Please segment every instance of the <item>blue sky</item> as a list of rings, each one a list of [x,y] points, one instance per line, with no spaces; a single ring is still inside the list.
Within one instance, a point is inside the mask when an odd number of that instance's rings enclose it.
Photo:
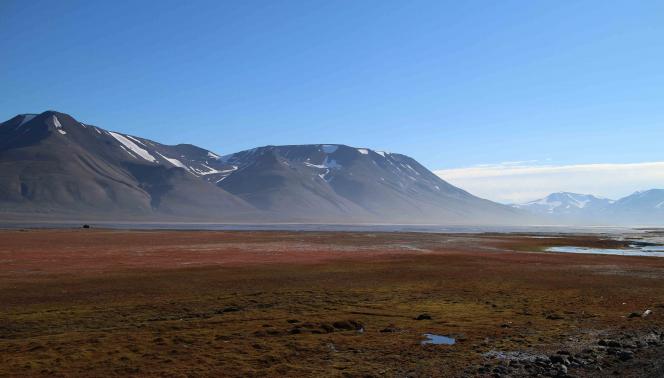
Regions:
[[[409,154],[433,170],[529,160],[536,164],[640,163],[661,160],[664,126],[664,3],[656,1],[363,1],[123,1],[4,1],[0,2],[0,84],[0,117],[5,120],[16,114],[54,109],[68,113],[82,121],[167,143],[190,142],[224,154],[265,144],[339,143]]]

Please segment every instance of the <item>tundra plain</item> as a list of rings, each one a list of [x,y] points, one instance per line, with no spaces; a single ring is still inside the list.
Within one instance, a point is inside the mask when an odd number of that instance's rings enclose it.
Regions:
[[[545,253],[545,247],[571,245],[610,248],[624,248],[628,242],[608,239],[600,235],[563,235],[544,237],[522,234],[460,234],[349,232],[137,231],[85,229],[77,230],[0,230],[0,376],[349,376],[431,377],[488,376],[659,376],[664,375],[664,258]],[[421,344],[427,333],[454,338],[455,345]]]

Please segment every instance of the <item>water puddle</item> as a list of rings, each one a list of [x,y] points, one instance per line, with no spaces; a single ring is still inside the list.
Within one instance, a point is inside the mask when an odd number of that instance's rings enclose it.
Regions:
[[[456,339],[446,336],[427,333],[422,336],[426,337],[427,338],[420,343],[423,345],[429,344],[440,345],[453,345],[456,343]]]
[[[664,257],[664,246],[656,245],[657,246],[649,245],[630,245],[630,249],[611,249],[595,248],[571,246],[566,246],[550,247],[545,250],[549,252],[571,253],[592,254],[612,255],[631,256],[643,256]]]

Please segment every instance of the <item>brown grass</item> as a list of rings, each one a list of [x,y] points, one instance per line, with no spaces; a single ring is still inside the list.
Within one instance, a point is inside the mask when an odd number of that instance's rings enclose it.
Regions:
[[[0,231],[0,375],[111,376],[117,375],[166,376],[448,376],[472,375],[470,368],[482,362],[482,353],[491,350],[530,350],[548,352],[594,337],[597,333],[647,329],[664,325],[664,304],[664,259],[613,256],[549,254],[540,252],[543,246],[554,244],[604,245],[608,242],[591,237],[556,239],[531,239],[524,236],[351,233],[227,232],[147,232],[84,230],[78,231]],[[420,346],[423,332],[450,335],[460,340],[455,346]],[[627,313],[651,307],[656,313],[647,319],[626,319]],[[340,329],[344,322],[362,324],[364,332]],[[430,315],[432,320],[414,320],[422,312]],[[552,313],[563,319],[551,320]]]

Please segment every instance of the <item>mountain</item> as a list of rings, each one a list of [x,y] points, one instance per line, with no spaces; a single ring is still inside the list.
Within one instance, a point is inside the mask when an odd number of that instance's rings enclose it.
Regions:
[[[333,144],[266,146],[221,157],[221,162],[230,165],[223,173],[209,176],[218,186],[250,203],[255,207],[273,214],[289,214],[290,218],[305,221],[319,218],[317,212],[323,211],[329,219],[338,220],[348,219],[359,220],[370,219],[403,223],[437,223],[443,221],[459,223],[494,223],[514,221],[521,214],[502,205],[478,198],[444,181],[410,157],[399,154]]]
[[[514,205],[516,208],[527,210],[534,213],[539,214],[566,216],[572,216],[586,214],[592,214],[601,211],[611,205],[614,201],[604,198],[597,197],[590,194],[581,194],[566,192],[559,192],[550,194],[544,198],[522,204]]]
[[[660,225],[664,224],[664,189],[653,189],[649,190],[636,192],[630,195],[617,200],[610,209],[613,216],[631,224],[642,225]]]
[[[528,211],[534,214],[545,215],[560,222],[580,224],[615,225],[664,225],[664,189],[653,189],[645,191],[640,191],[615,201],[586,194],[580,194],[564,192],[550,194],[545,198],[513,206],[520,209]]]
[[[0,124],[0,212],[8,214],[30,213],[34,216],[77,217],[112,219],[153,218],[167,219],[192,218],[208,219],[222,217],[249,218],[257,212],[250,204],[216,186],[198,178],[207,172],[206,160],[216,156],[210,152],[191,145],[167,146],[145,139],[105,130],[95,126],[79,122],[69,115],[53,111],[37,114],[20,115]]]
[[[478,198],[444,181],[413,159],[404,155],[338,145],[313,145],[267,146],[223,156],[197,146],[182,144],[172,146],[83,123],[64,113],[48,111],[40,114],[22,114],[0,124],[0,212],[7,218],[138,220],[253,222],[317,222],[487,224],[524,223],[525,216],[520,210]]]

